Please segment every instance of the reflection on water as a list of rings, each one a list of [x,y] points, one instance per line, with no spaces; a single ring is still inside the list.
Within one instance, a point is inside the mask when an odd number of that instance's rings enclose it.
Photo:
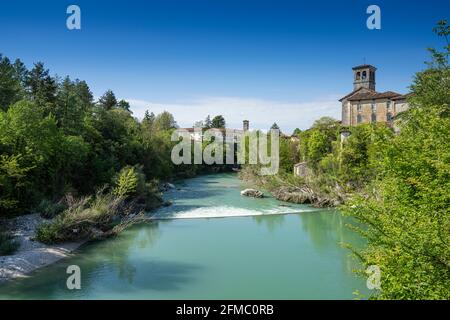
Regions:
[[[188,180],[166,195],[175,204],[158,212],[159,217],[190,217],[193,210],[202,209],[200,213],[210,216],[219,212],[223,215],[233,216],[242,212],[265,213],[249,217],[230,217],[218,219],[191,219],[159,220],[134,226],[115,238],[89,244],[81,248],[79,253],[54,265],[36,272],[29,278],[0,285],[0,299],[79,299],[231,299],[351,299],[353,290],[364,292],[364,281],[356,277],[351,271],[356,265],[349,252],[340,246],[339,242],[346,242],[358,246],[364,245],[361,239],[344,226],[349,220],[333,210],[316,210],[300,205],[284,204],[271,198],[253,199],[240,196],[239,191],[243,187],[235,176],[227,174],[201,177]],[[65,287],[67,266],[73,264],[80,265],[82,274],[82,289],[70,291]],[[277,210],[290,210],[297,213],[285,215],[266,215]],[[228,211],[222,211],[225,206]]]
[[[252,218],[258,225],[262,225],[266,226],[268,231],[272,233],[278,228],[280,228],[283,224],[285,217],[285,215],[276,215],[266,216],[260,215],[262,216],[253,216]]]

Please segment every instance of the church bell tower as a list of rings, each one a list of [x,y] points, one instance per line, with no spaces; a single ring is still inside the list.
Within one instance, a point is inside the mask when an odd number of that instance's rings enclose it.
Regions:
[[[354,90],[356,90],[362,87],[365,88],[370,89],[375,91],[375,73],[377,69],[374,66],[370,65],[361,65],[353,68],[354,78]]]

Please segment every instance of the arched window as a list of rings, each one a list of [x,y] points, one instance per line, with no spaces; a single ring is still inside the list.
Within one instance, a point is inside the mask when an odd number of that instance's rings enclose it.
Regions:
[[[360,112],[361,112],[362,108],[361,103],[358,103],[357,106],[357,111]]]
[[[363,115],[359,114],[357,116],[357,122],[358,124],[362,122],[362,116]]]
[[[362,73],[358,72],[356,74],[356,80],[360,80],[361,76],[361,74]]]
[[[371,120],[374,124],[377,120],[376,113],[372,113],[371,118]]]
[[[362,80],[365,80],[367,77],[367,73],[368,72],[364,71],[362,73]]]

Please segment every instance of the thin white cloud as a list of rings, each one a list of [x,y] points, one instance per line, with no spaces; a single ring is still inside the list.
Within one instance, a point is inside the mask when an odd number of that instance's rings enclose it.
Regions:
[[[182,127],[191,127],[196,121],[205,119],[208,114],[212,117],[216,115],[223,115],[227,123],[227,127],[234,128],[242,128],[242,120],[246,119],[250,121],[250,127],[254,129],[268,129],[275,121],[283,131],[289,133],[297,127],[304,129],[309,128],[315,120],[323,116],[329,116],[340,120],[341,114],[341,106],[338,100],[338,94],[318,100],[309,102],[285,102],[252,98],[230,97],[204,97],[188,101],[172,103],[157,103],[149,101],[134,99],[125,99],[130,103],[134,116],[141,119],[144,115],[146,109],[157,114],[166,110],[173,114],[178,124]]]

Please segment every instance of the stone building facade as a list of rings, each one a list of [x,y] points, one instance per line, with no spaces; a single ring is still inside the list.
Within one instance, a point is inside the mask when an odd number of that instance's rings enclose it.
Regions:
[[[364,123],[381,122],[391,125],[394,118],[400,112],[405,111],[408,107],[407,99],[409,95],[403,95],[392,91],[380,92],[376,92],[376,67],[369,65],[362,65],[353,68],[354,80],[354,87],[352,92],[339,100],[342,104],[342,124],[346,126],[355,126]]]
[[[208,129],[208,131],[212,136],[223,137],[226,143],[238,143],[239,139],[245,132],[249,131],[249,121],[244,119],[243,124],[243,130],[239,129],[213,128]],[[179,130],[189,133],[191,140],[196,141],[202,141],[206,129],[199,127],[193,127],[191,128],[180,128]]]

